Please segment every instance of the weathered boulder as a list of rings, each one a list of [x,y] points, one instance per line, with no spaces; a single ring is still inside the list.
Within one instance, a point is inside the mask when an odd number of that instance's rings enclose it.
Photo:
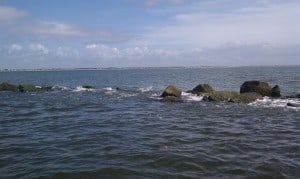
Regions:
[[[200,84],[198,85],[190,91],[190,92],[194,94],[209,93],[214,91],[212,87],[208,84]]]
[[[281,97],[281,90],[278,85],[275,85],[271,90],[271,97]]]
[[[170,96],[177,97],[181,97],[182,90],[178,88],[175,86],[168,86],[163,92],[161,95],[161,97],[166,97]]]
[[[212,92],[207,94],[203,99],[207,101],[225,101],[237,103],[250,103],[262,97],[260,94],[256,93],[241,93],[241,94],[237,92],[229,91],[214,91]]]
[[[272,90],[272,88],[270,87],[268,83],[259,81],[247,81],[243,83],[240,88],[240,93],[244,93],[255,92],[263,96],[271,96]]]

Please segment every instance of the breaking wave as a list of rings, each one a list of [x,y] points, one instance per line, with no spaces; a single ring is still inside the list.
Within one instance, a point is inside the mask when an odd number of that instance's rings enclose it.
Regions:
[[[203,100],[203,96],[199,95],[201,96],[194,94],[190,93],[182,92],[182,97],[184,101],[202,101]]]

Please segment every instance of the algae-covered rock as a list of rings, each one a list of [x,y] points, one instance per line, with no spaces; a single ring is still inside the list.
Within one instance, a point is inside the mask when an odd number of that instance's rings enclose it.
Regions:
[[[253,102],[258,99],[262,98],[262,96],[261,95],[257,93],[252,92],[250,93],[242,93],[230,99],[230,102],[241,103],[249,103]]]
[[[22,92],[33,92],[48,91],[52,90],[52,87],[47,87],[49,86],[44,87],[31,85],[15,85],[7,83],[1,83],[0,86],[0,91],[5,91]]]
[[[52,89],[52,87],[47,87],[49,86],[44,87],[40,86],[28,85],[22,85],[24,90],[24,92],[38,92],[47,91],[51,91]]]
[[[247,81],[243,83],[240,88],[240,93],[244,93],[255,92],[263,96],[271,96],[272,90],[272,88],[270,87],[268,83],[259,81]]]
[[[163,92],[161,95],[161,97],[166,97],[170,96],[177,97],[181,97],[182,90],[178,88],[175,86],[168,86]]]
[[[237,92],[229,91],[214,91],[212,92],[207,94],[207,95],[204,99],[204,100],[211,101],[225,101],[237,103],[250,103],[262,97],[260,94],[256,93],[243,93],[241,94]]]
[[[212,101],[229,101],[236,96],[240,95],[239,94],[238,92],[226,91],[215,91],[208,93],[206,98],[205,99],[205,100]]]
[[[212,87],[208,84],[200,84],[198,85],[194,88],[193,89],[191,92],[191,93],[196,94],[205,93],[209,93],[214,91]]]
[[[18,91],[18,86],[16,85],[11,84],[4,82],[0,84],[0,91]]]

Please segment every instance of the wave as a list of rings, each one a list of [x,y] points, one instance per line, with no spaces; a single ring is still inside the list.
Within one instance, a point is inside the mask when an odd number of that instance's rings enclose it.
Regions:
[[[50,89],[55,90],[67,91],[71,91],[72,89],[68,87],[56,85],[55,85]]]
[[[298,110],[300,110],[300,107],[294,107],[287,105],[290,104],[296,104],[300,105],[300,100],[298,99],[286,98],[288,99],[276,99],[268,97],[263,97],[265,98],[259,99],[253,102],[248,104],[248,105],[253,106],[261,107],[274,108],[278,107],[283,108],[290,108]]]
[[[143,93],[146,92],[149,92],[153,90],[153,86],[148,86],[150,87],[140,88],[137,90],[141,92]]]

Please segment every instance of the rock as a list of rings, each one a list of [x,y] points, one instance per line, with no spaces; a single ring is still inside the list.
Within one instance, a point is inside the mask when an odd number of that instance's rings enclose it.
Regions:
[[[300,107],[300,103],[293,103],[289,102],[288,104],[287,102],[287,106],[294,107]]]
[[[174,86],[168,86],[163,92],[161,95],[161,97],[166,97],[170,96],[177,97],[181,97],[182,90]]]
[[[256,93],[243,93],[241,94],[237,92],[229,91],[214,91],[212,92],[207,94],[203,99],[203,100],[210,101],[225,101],[237,103],[250,103],[262,97],[260,94]]]
[[[281,93],[280,95],[281,91],[278,85],[275,85],[271,90],[271,97],[281,97]]]
[[[240,93],[244,93],[255,92],[263,96],[271,96],[272,90],[272,88],[267,84],[269,83],[258,81],[247,81],[243,83],[240,88]]]
[[[214,91],[212,87],[208,84],[200,84],[194,88],[193,89],[191,92],[191,93],[196,94],[205,93],[209,93]]]

